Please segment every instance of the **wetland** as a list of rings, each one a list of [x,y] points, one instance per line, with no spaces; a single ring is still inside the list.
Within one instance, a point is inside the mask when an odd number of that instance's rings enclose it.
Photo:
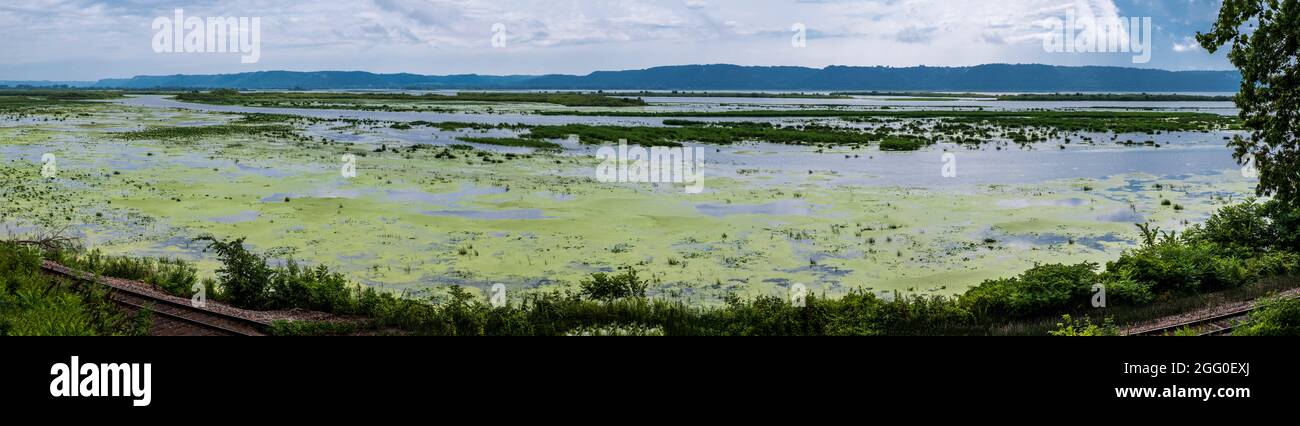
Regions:
[[[1141,243],[1136,223],[1177,231],[1205,221],[1216,209],[1251,198],[1257,180],[1244,176],[1224,142],[1241,132],[1219,99],[1159,98],[992,100],[939,108],[918,106],[917,101],[838,94],[759,97],[755,94],[626,98],[592,94],[521,93],[423,94],[388,93],[124,94],[53,95],[38,93],[0,93],[0,226],[10,235],[67,227],[88,246],[109,254],[179,258],[194,262],[202,275],[211,276],[220,264],[194,237],[243,238],[256,251],[337,270],[355,282],[404,294],[438,294],[454,284],[481,294],[500,282],[514,294],[570,289],[593,274],[631,267],[641,271],[650,297],[710,306],[731,297],[784,295],[796,284],[830,297],[861,291],[879,294],[954,295],[990,279],[1009,277],[1040,264],[1106,263]],[[597,149],[621,140],[643,146],[705,146],[705,191],[690,195],[671,185],[596,180]],[[57,158],[55,174],[47,177],[45,153]]]

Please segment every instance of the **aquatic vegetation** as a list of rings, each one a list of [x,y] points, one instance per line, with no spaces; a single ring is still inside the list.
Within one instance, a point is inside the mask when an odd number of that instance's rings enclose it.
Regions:
[[[447,131],[466,130],[464,129],[475,130],[508,129],[522,128],[522,126],[503,124],[477,123],[459,122],[449,121],[435,123],[421,120],[403,123],[410,126],[423,126],[434,127],[440,130]]]
[[[840,118],[848,120],[911,119],[942,119],[949,122],[1019,128],[1037,127],[1068,131],[1079,131],[1125,133],[1144,133],[1162,131],[1207,131],[1234,128],[1240,124],[1236,118],[1209,113],[1141,111],[1095,111],[1027,110],[1005,111],[978,110],[867,110],[831,109],[799,109],[795,110],[747,110],[668,112],[633,111],[538,111],[543,115],[685,118],[732,117],[777,118]]]
[[[566,139],[572,135],[578,136],[579,140],[586,144],[615,143],[619,140],[625,140],[630,144],[645,146],[679,146],[684,142],[691,142],[724,145],[750,141],[790,144],[823,145],[865,145],[893,138],[897,144],[909,138],[886,131],[864,131],[812,126],[783,127],[765,123],[732,122],[703,125],[679,122],[685,124],[679,127],[625,126],[576,124],[529,126],[526,137],[542,139]]]
[[[852,96],[885,97],[902,98],[956,98],[979,99],[988,99],[996,97],[996,95],[973,93],[958,93],[915,91],[847,91],[843,92],[832,92],[831,95]]]
[[[1123,102],[1229,102],[1233,100],[1234,96],[1206,95],[1160,94],[1136,93],[1121,94],[1101,93],[1054,93],[1052,94],[1003,94],[996,96],[996,100],[1005,101],[1100,101]]]
[[[804,309],[783,298],[763,296],[743,300],[732,294],[721,307],[691,307],[679,301],[647,300],[648,283],[631,267],[617,274],[593,273],[576,294],[543,293],[523,296],[519,304],[504,308],[489,308],[477,298],[454,285],[446,298],[410,299],[347,284],[344,277],[321,266],[299,273],[295,262],[274,268],[266,257],[248,252],[241,239],[224,241],[207,238],[221,254],[221,294],[237,305],[249,307],[311,307],[337,313],[369,316],[377,327],[398,327],[410,332],[436,334],[562,334],[576,328],[628,325],[659,328],[669,335],[830,334],[984,334],[1018,321],[1089,310],[1097,282],[1105,285],[1109,304],[1121,307],[1142,307],[1174,295],[1195,295],[1252,285],[1256,280],[1293,273],[1300,268],[1300,254],[1279,251],[1262,257],[1238,258],[1216,254],[1232,252],[1207,241],[1194,242],[1142,225],[1143,246],[1126,252],[1098,273],[1096,263],[1038,265],[1012,278],[990,279],[954,297],[893,294],[891,302],[874,293],[853,290],[839,298],[809,297]],[[887,313],[899,309],[907,313],[893,319]],[[256,298],[235,295],[251,288]],[[1241,205],[1224,214],[1234,216]],[[1230,262],[1242,262],[1244,272]],[[1075,331],[1093,328],[1074,325]],[[1229,275],[1217,276],[1227,268]],[[449,323],[472,325],[467,328]]]
[[[1112,278],[1119,275],[1131,283],[1142,282],[1147,265],[1130,268],[1121,262],[1108,265],[1100,275],[1096,273],[1097,263],[1039,265],[1013,278],[989,280],[955,297],[893,294],[889,300],[857,289],[837,299],[809,295],[799,304],[787,298],[762,296],[747,300],[730,295],[723,307],[692,307],[683,303],[647,299],[647,284],[632,267],[616,275],[596,273],[582,283],[580,292],[532,294],[504,306],[490,306],[458,286],[452,286],[446,298],[400,298],[373,289],[346,285],[341,275],[319,266],[313,274],[332,285],[301,285],[298,292],[280,291],[279,298],[294,294],[280,306],[312,306],[334,313],[366,316],[370,325],[361,327],[314,324],[279,324],[274,329],[286,334],[330,334],[355,332],[365,328],[398,328],[405,333],[443,335],[566,335],[584,330],[616,328],[652,329],[665,335],[843,335],[988,334],[1025,320],[1067,312],[1051,334],[1061,336],[1116,335],[1116,328],[1110,318],[1096,326],[1087,315],[1075,320],[1068,313],[1087,311],[1098,281],[1107,284],[1109,304],[1135,306],[1152,304],[1154,296],[1175,293],[1210,293],[1216,287],[1173,288],[1156,284],[1145,288],[1150,294],[1137,299]],[[293,262],[287,267],[270,267],[265,257],[248,253],[241,239],[229,241],[210,240],[221,251],[239,255],[223,255],[223,285],[231,277],[251,278],[263,289],[272,286],[273,276],[295,270]],[[1263,334],[1294,333],[1293,304],[1269,306],[1275,314],[1262,316],[1251,330]],[[1157,245],[1180,243],[1170,234],[1157,243],[1154,229],[1142,228],[1149,244],[1125,256],[1144,257],[1144,251]],[[244,307],[266,306],[266,302],[232,299]],[[1257,277],[1241,277],[1231,286],[1250,286]],[[1292,271],[1300,257],[1290,252]],[[297,273],[289,272],[290,280],[303,280]],[[332,301],[324,304],[309,301],[322,299]],[[1270,274],[1286,274],[1279,269]]]
[[[883,97],[916,98],[975,99],[989,99],[1001,101],[1101,101],[1134,102],[1214,102],[1233,101],[1233,96],[1164,94],[1132,93],[1121,94],[1111,93],[1059,93],[1041,94],[1031,93],[1009,94],[930,92],[924,92],[912,91],[908,92],[890,91],[866,91],[864,92],[834,92],[830,95]]]
[[[840,297],[858,288],[926,295],[951,295],[986,280],[1015,274],[1037,263],[1107,262],[1131,243],[1120,235],[1131,233],[1131,221],[1151,220],[1166,226],[1205,216],[1221,201],[1202,194],[1247,194],[1246,185],[1219,175],[1171,179],[1125,176],[1086,182],[1054,180],[1010,187],[977,185],[966,191],[903,188],[851,180],[870,177],[837,166],[913,158],[906,153],[878,155],[869,144],[790,147],[762,143],[768,132],[798,132],[869,139],[894,135],[945,142],[937,124],[898,119],[848,124],[838,120],[719,123],[687,122],[662,128],[707,140],[711,132],[724,132],[716,158],[744,162],[769,159],[777,152],[813,162],[783,172],[783,164],[745,164],[732,175],[725,164],[709,172],[708,193],[689,197],[644,186],[594,182],[590,176],[597,160],[577,151],[510,154],[486,145],[473,149],[459,143],[462,137],[496,137],[555,143],[530,136],[533,125],[411,122],[411,137],[389,129],[393,121],[294,119],[284,116],[157,110],[102,104],[51,108],[50,112],[89,111],[91,118],[69,114],[68,122],[34,122],[6,129],[12,161],[0,163],[0,177],[6,180],[5,222],[19,227],[72,225],[107,256],[138,255],[185,259],[195,264],[200,280],[215,276],[218,258],[187,241],[206,232],[224,238],[247,236],[248,245],[311,265],[333,265],[353,283],[414,294],[444,295],[453,284],[475,294],[498,281],[520,296],[576,289],[593,274],[635,264],[649,283],[646,295],[696,306],[716,306],[732,293],[747,299],[784,292],[789,284],[799,282],[828,297]],[[148,128],[279,125],[293,128],[290,135],[254,133],[186,137],[183,144],[167,139],[119,139],[112,135],[139,129]],[[1042,195],[1088,198],[1088,205],[999,207],[1006,197],[1035,199]],[[1180,184],[1157,192],[1188,207],[1181,213],[1144,201],[1156,183]],[[39,155],[53,149],[63,166],[57,179],[40,179]],[[339,157],[346,152],[357,156],[357,178],[341,179]],[[728,147],[721,143],[748,133],[760,142]],[[1096,219],[1105,212],[1131,209],[1135,212],[1119,219]],[[1127,179],[1151,179],[1131,193]],[[619,126],[608,126],[608,137],[622,136]],[[433,132],[434,142],[412,141]],[[1080,185],[1094,188],[1090,195],[1078,193]],[[978,242],[986,238],[998,240],[991,248]]]
[[[540,92],[515,93],[477,92],[460,92],[450,100],[461,101],[514,102],[534,102],[549,103],[572,107],[586,106],[599,107],[620,107],[643,106],[648,105],[643,100],[622,98],[605,94],[585,93],[561,92],[550,93]]]
[[[913,151],[921,148],[927,145],[926,141],[914,138],[896,137],[888,137],[880,141],[879,146],[882,151]]]
[[[560,144],[532,139],[514,138],[500,138],[478,137],[459,137],[458,139],[465,142],[474,143],[503,146],[522,147],[553,150],[561,148]]]
[[[292,135],[296,130],[293,126],[281,125],[244,125],[227,124],[223,125],[167,127],[156,127],[138,131],[124,132],[114,134],[117,138],[131,140],[169,140],[190,139],[221,136],[246,135],[259,135],[271,137],[283,137]]]
[[[123,92],[114,90],[85,90],[51,89],[34,88],[30,89],[0,89],[0,103],[15,101],[24,98],[32,99],[33,98],[42,100],[43,102],[60,101],[101,100],[120,98],[123,96]]]
[[[113,99],[121,96],[119,92],[99,91],[78,91],[58,90],[27,89],[23,90],[0,90],[0,118],[13,119],[31,119],[43,121],[64,121],[77,116],[84,116],[88,111],[98,107],[97,103],[87,101],[106,99]]]
[[[647,91],[625,92],[598,92],[608,96],[665,97],[694,97],[757,98],[798,99],[851,99],[851,96],[839,94],[805,93],[774,93],[752,92],[717,92],[711,91],[699,92],[671,90],[673,91]]]
[[[469,102],[510,103],[546,103],[572,107],[588,106],[593,107],[617,107],[646,106],[645,102],[639,99],[630,99],[600,94],[565,92],[548,93],[544,92],[461,92],[454,96],[438,94],[368,93],[279,92],[239,92],[231,90],[217,90],[209,92],[191,92],[176,94],[176,99],[188,102],[228,105],[305,108],[367,108],[372,110],[395,111],[408,110],[424,103]]]

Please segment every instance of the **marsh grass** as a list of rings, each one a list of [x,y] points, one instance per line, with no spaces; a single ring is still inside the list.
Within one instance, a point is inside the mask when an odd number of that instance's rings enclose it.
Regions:
[[[513,147],[525,147],[546,150],[557,150],[561,149],[560,144],[532,139],[514,138],[471,137],[458,137],[457,139],[464,142]]]
[[[750,92],[697,92],[672,90],[665,92],[639,91],[631,92],[601,92],[606,95],[611,96],[638,97],[697,97],[710,98],[715,97],[738,98],[762,98],[785,99],[851,99],[852,96],[841,94],[797,93],[772,93]]]
[[[139,281],[156,286],[169,293],[190,298],[195,292],[195,284],[203,284],[209,294],[214,291],[211,282],[201,283],[198,278],[198,271],[191,263],[175,258],[146,258],[123,256],[105,256],[98,250],[85,251],[77,249],[46,253],[47,258],[68,267],[97,275]]]
[[[1078,93],[1026,94],[991,94],[967,93],[875,91],[865,92],[832,92],[831,96],[863,96],[886,97],[987,99],[992,99],[1000,101],[1106,101],[1129,102],[1228,102],[1233,100],[1234,96],[1198,95],[1159,94],[1138,93],[1134,94]]]
[[[645,146],[680,146],[685,142],[722,145],[753,141],[787,144],[863,146],[888,140],[910,147],[916,145],[923,146],[929,144],[913,137],[886,130],[870,131],[813,126],[783,127],[767,123],[744,122],[726,123],[704,123],[684,121],[676,121],[681,126],[671,127],[595,125],[579,124],[532,126],[524,137],[539,139],[565,139],[572,135],[577,135],[583,144],[610,144],[624,139],[630,144]]]
[[[116,99],[123,97],[123,92],[112,90],[83,90],[53,89],[33,88],[31,89],[0,89],[0,102],[6,99],[36,99],[48,101],[72,101]]]
[[[512,103],[545,103],[573,107],[630,107],[647,105],[644,101],[601,94],[562,92],[549,93],[541,92],[518,93],[512,92],[460,92],[453,96],[437,94],[371,93],[269,92],[243,93],[231,90],[215,90],[210,92],[192,92],[177,94],[176,99],[180,101],[226,105],[263,106],[278,106],[300,108],[338,108],[342,106],[358,107],[363,106],[381,110],[402,110],[404,105],[420,103],[473,102]],[[397,104],[376,104],[383,102],[397,102]]]
[[[1208,113],[1149,111],[1051,111],[1029,110],[1006,111],[966,110],[858,110],[836,109],[802,109],[794,110],[702,111],[678,112],[624,111],[536,111],[542,115],[562,115],[630,117],[693,118],[751,117],[756,118],[840,118],[849,120],[910,119],[943,119],[951,123],[978,124],[1007,128],[1048,128],[1063,131],[1079,131],[1125,133],[1152,133],[1160,131],[1207,131],[1239,128],[1240,120],[1234,117]]]
[[[259,135],[271,137],[277,137],[293,135],[296,129],[292,126],[286,125],[250,125],[224,124],[223,125],[155,127],[137,131],[114,133],[115,137],[128,140],[177,140],[244,135]]]

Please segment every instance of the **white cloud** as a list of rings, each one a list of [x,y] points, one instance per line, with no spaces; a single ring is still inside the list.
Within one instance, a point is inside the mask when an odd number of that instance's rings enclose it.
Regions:
[[[1002,0],[996,1],[910,0],[494,0],[286,0],[271,2],[256,0],[201,1],[184,7],[189,16],[262,16],[262,61],[252,66],[212,56],[182,58],[152,53],[150,20],[171,13],[172,7],[148,0],[106,1],[76,0],[38,0],[0,6],[0,27],[6,28],[6,42],[0,45],[8,69],[0,69],[0,79],[35,78],[83,79],[149,74],[236,72],[271,69],[359,69],[382,72],[515,74],[519,73],[572,73],[690,63],[731,63],[761,65],[964,65],[995,62],[1105,62],[1106,58],[1044,55],[1040,42],[1047,18],[1061,18],[1069,7],[1084,15],[1105,18],[1120,15],[1114,0]],[[805,23],[809,35],[806,49],[790,49],[791,25]],[[510,44],[501,50],[491,48],[492,25],[505,24]]]
[[[1202,51],[1200,44],[1192,36],[1188,36],[1183,38],[1181,42],[1177,41],[1173,43],[1173,50],[1180,53]]]

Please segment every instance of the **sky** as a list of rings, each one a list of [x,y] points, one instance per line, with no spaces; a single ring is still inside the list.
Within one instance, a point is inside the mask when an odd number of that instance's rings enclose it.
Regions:
[[[665,65],[730,63],[744,65],[830,66],[962,66],[992,63],[1131,66],[1177,70],[1231,69],[1223,53],[1209,54],[1194,43],[1195,32],[1209,30],[1222,0],[348,0],[235,0],[175,1],[7,0],[0,4],[0,80],[92,80],[140,75],[211,74],[274,70],[355,70],[385,73],[514,75],[519,74],[583,74],[603,70],[639,69]],[[1077,17],[1151,17],[1152,42],[1150,62],[1134,64],[1132,53],[1053,53],[1043,47],[1056,21],[1065,20],[1069,10]],[[187,17],[258,17],[259,54],[255,63],[243,63],[240,53],[160,52],[154,47],[160,32],[155,20],[172,21],[177,8]]]

